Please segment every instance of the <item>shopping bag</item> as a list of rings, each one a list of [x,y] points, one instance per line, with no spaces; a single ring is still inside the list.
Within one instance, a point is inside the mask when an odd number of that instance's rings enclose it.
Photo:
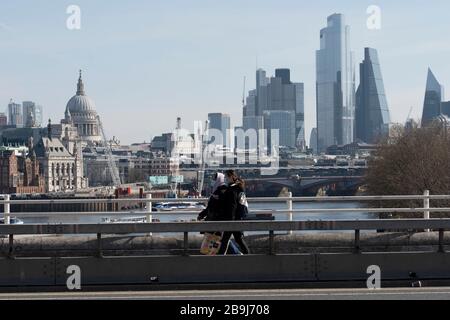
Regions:
[[[204,236],[201,247],[200,252],[201,254],[208,255],[216,255],[221,245],[222,234],[220,233],[205,233]]]

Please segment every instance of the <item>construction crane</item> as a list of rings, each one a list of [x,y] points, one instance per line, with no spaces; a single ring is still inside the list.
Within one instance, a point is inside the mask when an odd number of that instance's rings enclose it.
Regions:
[[[178,182],[177,180],[179,176],[179,166],[181,162],[179,146],[180,133],[181,127],[181,118],[177,117],[176,127],[174,133],[174,145],[171,153],[174,158],[178,160],[178,164],[176,167],[175,175],[171,177],[172,181],[169,181],[170,185],[170,192],[176,199],[178,196],[177,194]]]
[[[199,178],[198,189],[199,195],[201,198],[201,195],[203,188],[204,183],[205,167],[204,151],[206,147],[207,143],[207,141],[205,141],[205,136],[207,136],[207,132],[209,124],[209,120],[206,120],[205,123],[205,128],[204,128],[202,133],[201,134],[201,146],[200,150],[201,154],[201,161],[199,173]]]
[[[113,183],[114,186],[118,186],[121,185],[121,181],[118,168],[113,158],[112,151],[112,144],[108,142],[101,120],[99,115],[97,115],[98,124],[102,134],[103,142],[103,143],[105,147],[108,165],[111,176]]]
[[[413,109],[413,107],[412,105],[409,111],[408,115],[406,119],[407,122],[410,118],[411,113]]]
[[[246,106],[245,105],[245,90],[246,78],[244,75],[243,82],[243,88],[242,103],[242,107]]]

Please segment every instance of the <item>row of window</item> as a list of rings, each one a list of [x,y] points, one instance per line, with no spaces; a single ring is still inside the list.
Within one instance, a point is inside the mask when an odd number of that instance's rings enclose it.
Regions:
[[[75,174],[75,165],[73,164],[63,164],[65,163],[59,164],[58,162],[55,166],[55,163],[52,163],[51,168],[52,175],[69,175],[69,173],[74,174]]]
[[[66,180],[66,186],[70,186],[75,185],[75,180],[73,179],[71,180]],[[52,186],[58,186],[60,185],[60,181],[58,180],[52,180],[51,183]],[[62,183],[61,184],[62,186]]]

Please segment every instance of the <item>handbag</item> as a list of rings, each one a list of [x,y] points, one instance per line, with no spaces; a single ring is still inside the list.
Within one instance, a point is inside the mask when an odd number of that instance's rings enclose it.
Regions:
[[[203,240],[201,245],[200,252],[201,254],[208,255],[216,255],[221,246],[222,234],[218,232],[215,233],[205,232]]]

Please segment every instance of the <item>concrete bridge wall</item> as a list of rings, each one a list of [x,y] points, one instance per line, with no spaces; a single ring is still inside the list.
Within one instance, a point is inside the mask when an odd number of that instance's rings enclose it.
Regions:
[[[16,257],[86,256],[95,255],[98,249],[98,243],[95,236],[14,236],[14,252]],[[122,235],[108,236],[104,235],[101,241],[102,252],[106,255],[179,255],[184,253],[183,235],[174,236]],[[289,235],[283,234],[275,234],[274,241],[274,251],[278,254],[285,254],[327,252],[354,252],[354,233],[306,233]],[[362,232],[360,236],[360,248],[366,252],[385,252],[436,251],[439,237],[438,232],[404,233],[366,233]],[[256,254],[268,254],[269,246],[268,236],[262,234],[246,236],[246,240],[252,252]],[[195,255],[199,254],[199,250],[203,236],[197,233],[189,233],[189,254]],[[9,249],[9,241],[7,237],[0,237],[0,256],[7,256]],[[450,244],[450,232],[445,232],[444,237],[444,244]]]
[[[450,253],[410,252],[391,253],[365,253],[361,254],[343,253],[324,253],[285,255],[215,256],[152,256],[106,257],[102,258],[90,257],[19,258],[13,259],[0,258],[0,290],[21,290],[32,287],[49,287],[67,290],[66,283],[70,276],[69,266],[77,265],[80,269],[81,289],[91,286],[152,285],[164,284],[168,285],[199,284],[229,284],[283,282],[309,283],[342,281],[357,282],[364,287],[368,278],[367,267],[374,265],[380,266],[382,281],[406,281],[410,283],[418,280],[425,281],[450,281]]]
[[[276,255],[268,254],[268,237],[262,235],[248,236],[247,240],[254,254],[250,255],[207,256],[197,255],[202,237],[197,235],[190,237],[189,255],[183,255],[183,242],[181,237],[123,236],[112,236],[102,239],[103,257],[97,256],[97,239],[92,237],[52,236],[17,236],[14,241],[15,257],[6,257],[9,249],[7,238],[0,238],[0,291],[10,291],[45,287],[66,290],[66,282],[69,277],[68,267],[75,265],[81,269],[81,288],[97,286],[108,287],[138,285],[151,285],[248,284],[275,282],[290,283],[309,283],[313,286],[318,283],[355,282],[364,287],[368,277],[367,268],[372,265],[380,266],[382,281],[450,281],[450,253],[437,252],[438,233],[379,233],[361,234],[361,253],[353,252],[353,233],[329,233],[293,235],[277,235],[274,242]],[[444,243],[450,243],[450,233],[445,233]]]

